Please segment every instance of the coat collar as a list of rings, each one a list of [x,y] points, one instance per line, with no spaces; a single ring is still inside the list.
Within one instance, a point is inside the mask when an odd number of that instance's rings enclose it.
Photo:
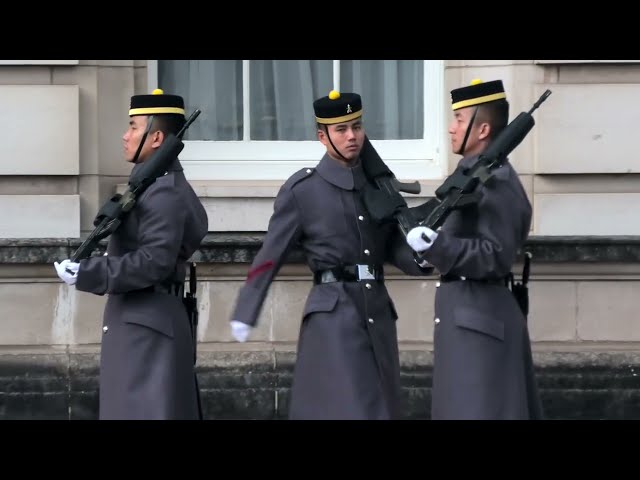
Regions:
[[[465,169],[469,169],[473,167],[477,162],[481,156],[478,154],[467,157],[462,158],[459,162],[457,166]],[[508,162],[503,162],[506,163]]]
[[[183,169],[180,162],[178,158],[176,157],[166,170],[169,172],[182,171]],[[141,169],[144,162],[142,163],[135,164],[129,176],[133,176],[137,171]]]
[[[465,169],[468,169],[472,167],[476,163],[479,158],[479,155],[474,155],[466,157],[465,157],[460,160],[457,166]]]
[[[354,167],[348,167],[331,158],[328,154],[325,154],[317,166],[316,170],[323,179],[332,184],[344,190],[360,190],[366,182],[366,178],[360,160]]]

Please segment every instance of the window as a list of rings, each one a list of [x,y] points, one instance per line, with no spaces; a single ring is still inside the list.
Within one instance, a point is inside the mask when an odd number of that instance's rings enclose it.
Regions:
[[[202,112],[184,137],[185,147],[180,156],[188,178],[195,180],[225,179],[270,180],[284,179],[300,168],[316,165],[325,150],[315,137],[316,127],[312,104],[315,99],[326,95],[334,88],[342,92],[355,91],[362,94],[365,130],[377,150],[399,179],[442,178],[445,168],[440,154],[443,134],[443,61],[401,60],[149,60],[149,89],[157,88],[184,96],[188,115],[197,108]]]

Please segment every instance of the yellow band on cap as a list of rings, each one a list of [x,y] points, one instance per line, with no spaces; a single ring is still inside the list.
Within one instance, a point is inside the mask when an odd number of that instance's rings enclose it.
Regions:
[[[129,116],[138,115],[168,114],[185,114],[185,110],[181,108],[173,107],[151,107],[147,108],[138,108],[129,110]]]
[[[455,110],[462,108],[480,104],[489,102],[501,99],[506,99],[506,92],[497,93],[475,98],[462,101],[452,104],[452,109]]]
[[[317,123],[322,124],[333,124],[346,122],[360,117],[364,111],[360,110],[351,114],[339,117],[326,118],[316,117]]]

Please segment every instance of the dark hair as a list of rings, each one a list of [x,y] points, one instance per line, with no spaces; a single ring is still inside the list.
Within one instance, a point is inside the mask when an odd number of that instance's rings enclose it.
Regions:
[[[176,135],[184,125],[186,121],[184,116],[175,114],[163,114],[161,115],[156,115],[153,119],[152,132],[158,131],[162,131],[164,135],[172,134]]]
[[[481,104],[478,113],[478,122],[488,122],[491,126],[491,138],[494,140],[507,125],[509,118],[509,103],[505,98],[497,101]]]
[[[324,132],[325,132],[325,134],[329,135],[329,124],[326,124],[316,123],[316,130],[320,130]]]
[[[336,124],[323,124],[316,122],[316,130],[322,130],[326,132],[330,131],[329,130],[329,126],[334,125],[338,125]],[[356,119],[359,120],[360,120],[361,123],[364,123],[362,117],[360,117]]]

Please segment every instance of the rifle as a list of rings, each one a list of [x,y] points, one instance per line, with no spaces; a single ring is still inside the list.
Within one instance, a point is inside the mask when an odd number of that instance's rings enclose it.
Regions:
[[[532,114],[545,100],[552,92],[547,89],[528,112],[522,112],[511,122],[505,128],[479,157],[473,167],[467,171],[457,169],[436,191],[436,197],[431,199],[422,206],[427,215],[418,224],[435,230],[441,226],[452,211],[479,202],[480,194],[475,190],[479,183],[490,185],[493,178],[493,171],[504,163],[511,152],[518,146],[536,124]],[[429,238],[423,234],[423,239],[429,243]]]
[[[168,167],[177,157],[184,147],[182,139],[185,132],[201,112],[196,108],[177,135],[169,134],[159,148],[141,166],[136,173],[130,176],[127,189],[123,194],[116,194],[101,207],[93,223],[95,228],[69,259],[73,262],[77,262],[82,259],[90,257],[99,241],[115,232],[124,218],[135,205],[137,200],[143,192],[161,176],[166,172]],[[141,148],[136,153],[136,159]]]
[[[373,219],[380,223],[396,220],[405,237],[409,230],[417,226],[425,226],[433,230],[439,228],[453,211],[477,203],[481,195],[476,190],[478,183],[491,184],[493,171],[504,163],[511,152],[518,146],[536,124],[532,114],[552,92],[547,89],[529,111],[520,113],[496,138],[469,171],[457,169],[436,191],[436,197],[416,207],[410,208],[399,192],[420,193],[419,183],[403,184],[399,182],[377,153],[366,136],[361,155],[366,176],[376,185],[367,184],[363,193],[363,199],[366,207]],[[416,262],[421,265],[424,259],[419,253],[415,253]],[[423,234],[423,240],[430,242],[429,238]]]
[[[365,136],[363,147],[360,154],[365,174],[369,180],[363,191],[363,200],[370,215],[378,224],[395,220],[405,235],[418,224],[420,207],[409,208],[400,192],[419,194],[421,190],[420,182],[403,183],[398,181],[393,173],[383,161],[371,143],[367,136]]]
[[[504,163],[509,155],[522,141],[531,130],[535,124],[532,114],[545,100],[552,92],[547,89],[528,112],[522,112],[511,122],[506,127],[480,156],[475,164],[469,171],[457,170],[436,190],[436,198],[431,199],[424,205],[426,210],[430,210],[427,216],[419,225],[435,230],[442,225],[450,213],[456,209],[479,202],[480,194],[475,190],[479,183],[489,185],[493,179],[493,171]],[[508,285],[518,304],[526,320],[529,308],[528,287],[529,273],[531,256],[530,252],[525,252],[523,272],[521,283],[514,282],[513,272],[507,276]],[[423,255],[415,253],[416,261],[420,264],[423,260]],[[422,237],[425,241],[430,242],[429,238],[424,233]]]

